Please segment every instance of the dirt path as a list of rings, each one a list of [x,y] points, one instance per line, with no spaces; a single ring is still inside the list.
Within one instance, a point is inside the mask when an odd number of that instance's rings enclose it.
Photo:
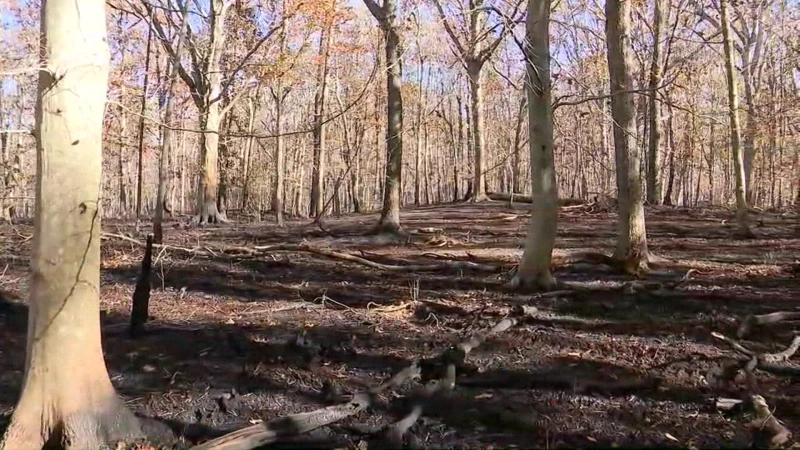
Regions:
[[[715,408],[716,397],[740,397],[747,387],[742,380],[726,386],[718,380],[733,353],[712,340],[712,330],[734,336],[741,317],[783,310],[800,311],[800,280],[790,270],[800,257],[800,239],[791,220],[764,214],[757,240],[735,241],[727,211],[648,210],[648,230],[652,251],[671,260],[674,273],[695,269],[684,284],[667,294],[613,292],[551,297],[510,293],[502,287],[520,254],[527,221],[525,208],[495,203],[483,205],[446,205],[403,212],[406,228],[442,228],[436,238],[407,245],[361,236],[378,216],[360,215],[326,220],[324,232],[297,220],[281,231],[270,224],[238,225],[197,229],[168,228],[167,244],[214,248],[303,242],[351,253],[379,262],[429,264],[445,258],[499,265],[498,273],[451,270],[428,273],[390,273],[306,253],[276,252],[258,260],[204,257],[157,250],[151,307],[153,332],[134,342],[118,332],[125,323],[142,250],[119,239],[103,242],[103,304],[106,359],[116,387],[137,411],[221,430],[325,406],[334,397],[374,385],[417,358],[429,357],[499,319],[517,304],[534,305],[540,310],[536,318],[488,341],[472,353],[453,390],[431,405],[409,435],[414,444],[427,447],[537,447],[650,446],[741,447],[750,443],[749,412],[722,413]],[[4,426],[19,392],[24,360],[25,312],[8,306],[0,310],[0,429]],[[561,215],[557,256],[578,251],[611,251],[615,239],[614,216],[608,213],[589,214],[575,210]],[[304,437],[309,446],[358,445],[368,432],[399,419],[405,413],[389,395],[368,414],[364,413]],[[25,298],[31,226],[0,227],[0,291]],[[800,434],[800,385],[796,378],[758,373],[759,389],[787,427]],[[776,351],[786,346],[798,329],[797,322],[754,329],[746,342],[761,351]],[[626,280],[598,266],[559,265],[554,272],[560,280],[611,283]],[[109,233],[133,233],[131,224],[106,221],[104,228]],[[304,332],[311,352],[285,344]],[[797,355],[789,363],[800,366]]]

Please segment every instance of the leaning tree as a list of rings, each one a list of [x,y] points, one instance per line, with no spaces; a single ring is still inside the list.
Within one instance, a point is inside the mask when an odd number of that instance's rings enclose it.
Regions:
[[[41,5],[41,54],[36,111],[37,172],[35,225],[31,266],[30,301],[24,381],[21,395],[0,447],[7,450],[36,450],[55,443],[69,449],[96,449],[119,440],[141,437],[141,424],[117,395],[110,381],[102,352],[99,317],[100,217],[100,198],[103,118],[109,70],[109,50],[106,38],[105,2],[101,0],[45,1]]]

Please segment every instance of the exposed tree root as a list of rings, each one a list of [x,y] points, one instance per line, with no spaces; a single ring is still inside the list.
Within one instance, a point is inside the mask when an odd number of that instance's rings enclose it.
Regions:
[[[794,312],[783,311],[760,315],[750,315],[743,321],[737,331],[737,336],[740,340],[745,337],[751,331],[753,327],[773,324],[785,321],[800,320],[800,312]]]
[[[765,442],[771,447],[778,447],[788,443],[793,434],[783,425],[779,421],[773,414],[763,397],[759,395],[753,395],[752,400],[755,411],[755,416],[750,425],[753,430],[755,442]],[[767,435],[762,437],[762,434]]]
[[[471,270],[494,273],[500,270],[498,266],[467,261],[441,261],[434,264],[422,264],[396,265],[379,263],[354,255],[316,247],[305,244],[282,244],[266,246],[242,247],[230,247],[213,250],[207,247],[203,248],[188,248],[163,244],[159,245],[153,244],[154,248],[170,249],[176,251],[196,255],[211,257],[261,257],[274,252],[304,252],[339,260],[357,263],[372,268],[388,272],[432,272],[450,270]],[[124,240],[145,247],[145,243],[123,235],[104,233],[103,237]]]
[[[777,363],[786,361],[793,356],[800,347],[800,336],[795,336],[792,342],[784,351],[771,354],[764,353],[760,354],[745,347],[738,342],[717,332],[712,332],[711,336],[723,342],[742,355],[738,360],[741,364],[738,368],[734,366],[734,370],[739,370],[752,371],[757,369],[778,375],[785,375],[800,376],[800,368],[777,364]],[[753,383],[749,380],[749,384]]]

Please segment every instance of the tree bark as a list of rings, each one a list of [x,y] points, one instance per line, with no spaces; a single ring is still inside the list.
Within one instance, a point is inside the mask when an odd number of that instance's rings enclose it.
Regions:
[[[284,214],[285,178],[286,168],[283,129],[283,103],[286,96],[283,86],[283,81],[279,79],[276,91],[273,95],[275,102],[276,138],[275,159],[275,172],[276,182],[273,195],[273,209],[275,213],[277,225],[280,227],[285,227]]]
[[[467,60],[467,67],[468,80],[470,93],[471,111],[472,140],[474,156],[473,189],[472,194],[470,199],[475,202],[487,201],[486,188],[485,171],[486,167],[484,151],[485,151],[484,120],[484,95],[482,83],[483,81],[483,63],[476,61],[471,61]]]
[[[553,122],[551,93],[549,35],[550,11],[550,0],[528,0],[527,37],[529,45],[526,54],[526,91],[528,99],[529,131],[529,144],[532,190],[532,214],[529,224],[524,252],[515,279],[512,284],[549,289],[556,285],[556,281],[549,270],[557,232],[558,198],[554,164],[553,145]]]
[[[615,126],[613,132],[614,138],[619,208],[618,221],[618,238],[613,258],[626,261],[625,267],[634,270],[646,269],[649,256],[647,244],[641,180],[639,168],[639,153],[635,143],[636,126],[633,114],[633,104],[631,70],[631,51],[630,32],[631,0],[607,0],[605,8],[606,16],[606,34],[612,113]]]
[[[386,177],[382,211],[376,231],[395,233],[400,232],[400,200],[402,181],[402,160],[403,144],[402,137],[403,115],[403,107],[401,86],[402,64],[401,58],[402,54],[401,42],[396,23],[396,0],[385,0],[381,7],[373,0],[365,0],[365,3],[378,22],[385,38],[385,51],[387,71],[387,132],[386,136],[387,152]]]
[[[512,171],[512,192],[516,193],[520,193],[522,188],[520,181],[521,175],[520,169],[522,164],[521,155],[522,129],[524,122],[524,115],[527,108],[527,96],[521,99],[520,101],[514,137],[514,141],[512,150],[513,154]]]
[[[31,263],[32,268],[27,350],[23,390],[0,448],[19,450],[39,450],[47,443],[57,442],[69,449],[103,448],[119,440],[143,437],[139,423],[116,394],[108,375],[102,353],[99,316],[100,250],[100,196],[103,118],[109,70],[109,52],[106,37],[105,3],[101,0],[45,1],[41,5],[41,63],[45,70],[39,70],[39,92],[36,108],[37,170],[35,227]]]
[[[314,102],[313,152],[312,184],[311,188],[310,213],[312,217],[318,218],[324,215],[324,184],[326,167],[324,114],[328,68],[328,60],[332,29],[332,20],[328,20],[320,35],[319,46],[319,62],[317,78],[317,85]]]
[[[748,221],[748,208],[746,200],[747,187],[741,145],[741,132],[738,109],[739,105],[736,81],[734,77],[733,45],[731,40],[727,6],[727,0],[720,0],[720,6],[726,76],[728,91],[728,100],[730,127],[730,142],[733,156],[735,184],[736,210],[736,216],[740,233],[745,237],[753,237]]]
[[[649,82],[648,108],[649,112],[649,128],[648,155],[646,180],[647,190],[647,203],[652,204],[658,204],[660,200],[660,195],[658,158],[663,134],[660,105],[657,98],[658,94],[657,89],[661,82],[663,68],[661,54],[661,32],[663,21],[663,0],[654,0],[653,33],[654,42],[650,69]]]
[[[145,53],[145,62],[142,92],[140,107],[140,112],[138,128],[138,154],[137,175],[136,198],[136,218],[139,219],[141,215],[142,198],[143,170],[144,137],[145,121],[145,116],[147,93],[149,77],[150,59],[150,51],[152,39],[152,28],[148,28],[147,43]]]
[[[173,102],[177,80],[178,67],[180,63],[177,59],[180,55],[188,23],[188,1],[184,1],[182,13],[181,11],[182,22],[176,46],[176,56],[170,60],[168,74],[169,84],[164,103],[164,115],[161,133],[162,148],[159,156],[158,177],[158,182],[155,213],[153,221],[153,240],[156,245],[163,243],[163,230],[162,225],[166,201],[167,187],[166,180],[169,168],[169,161],[172,151],[172,130]]]

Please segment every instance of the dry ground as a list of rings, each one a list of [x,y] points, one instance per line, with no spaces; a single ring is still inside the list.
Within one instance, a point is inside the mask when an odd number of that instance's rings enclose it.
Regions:
[[[187,434],[234,428],[292,413],[312,410],[327,404],[332,391],[348,394],[381,381],[414,359],[429,356],[500,319],[515,304],[535,305],[540,315],[488,341],[471,355],[454,391],[443,395],[411,430],[411,443],[426,447],[596,447],[619,446],[741,447],[750,444],[749,411],[719,412],[714,405],[716,397],[740,397],[745,389],[743,381],[723,386],[717,379],[733,353],[709,336],[714,330],[733,336],[739,320],[748,314],[800,310],[800,280],[792,268],[800,256],[797,217],[763,214],[757,240],[735,240],[728,210],[648,209],[648,232],[652,251],[671,260],[674,274],[695,268],[688,281],[668,293],[595,293],[561,297],[545,297],[508,292],[503,286],[520,255],[527,222],[525,206],[492,203],[480,205],[447,205],[403,211],[403,224],[409,228],[442,227],[445,240],[412,244],[386,242],[361,236],[377,219],[376,214],[327,219],[327,234],[299,220],[280,231],[273,223],[228,225],[193,229],[169,226],[166,243],[210,248],[307,242],[389,263],[435,262],[440,258],[481,261],[506,268],[496,273],[447,270],[434,273],[390,273],[305,253],[278,252],[261,259],[225,259],[155,251],[150,333],[131,341],[123,331],[143,249],[114,238],[103,241],[102,296],[105,353],[111,376],[121,395],[139,412],[192,425]],[[4,427],[19,392],[24,362],[24,310],[0,303],[0,430]],[[285,446],[363,446],[366,434],[403,416],[403,391],[386,397],[377,407]],[[611,252],[615,235],[615,215],[575,210],[561,213],[557,255],[584,250]],[[31,225],[0,227],[0,289],[25,301]],[[757,372],[760,391],[788,427],[800,435],[800,384],[797,379]],[[797,322],[755,329],[745,344],[764,351],[782,350],[798,330]],[[558,279],[611,283],[626,279],[599,266],[555,264]],[[105,221],[104,231],[144,239],[129,223]],[[286,345],[303,330],[314,345],[313,355]],[[632,381],[631,389],[603,389]],[[660,384],[634,383],[655,378]],[[789,363],[799,367],[800,355]]]

